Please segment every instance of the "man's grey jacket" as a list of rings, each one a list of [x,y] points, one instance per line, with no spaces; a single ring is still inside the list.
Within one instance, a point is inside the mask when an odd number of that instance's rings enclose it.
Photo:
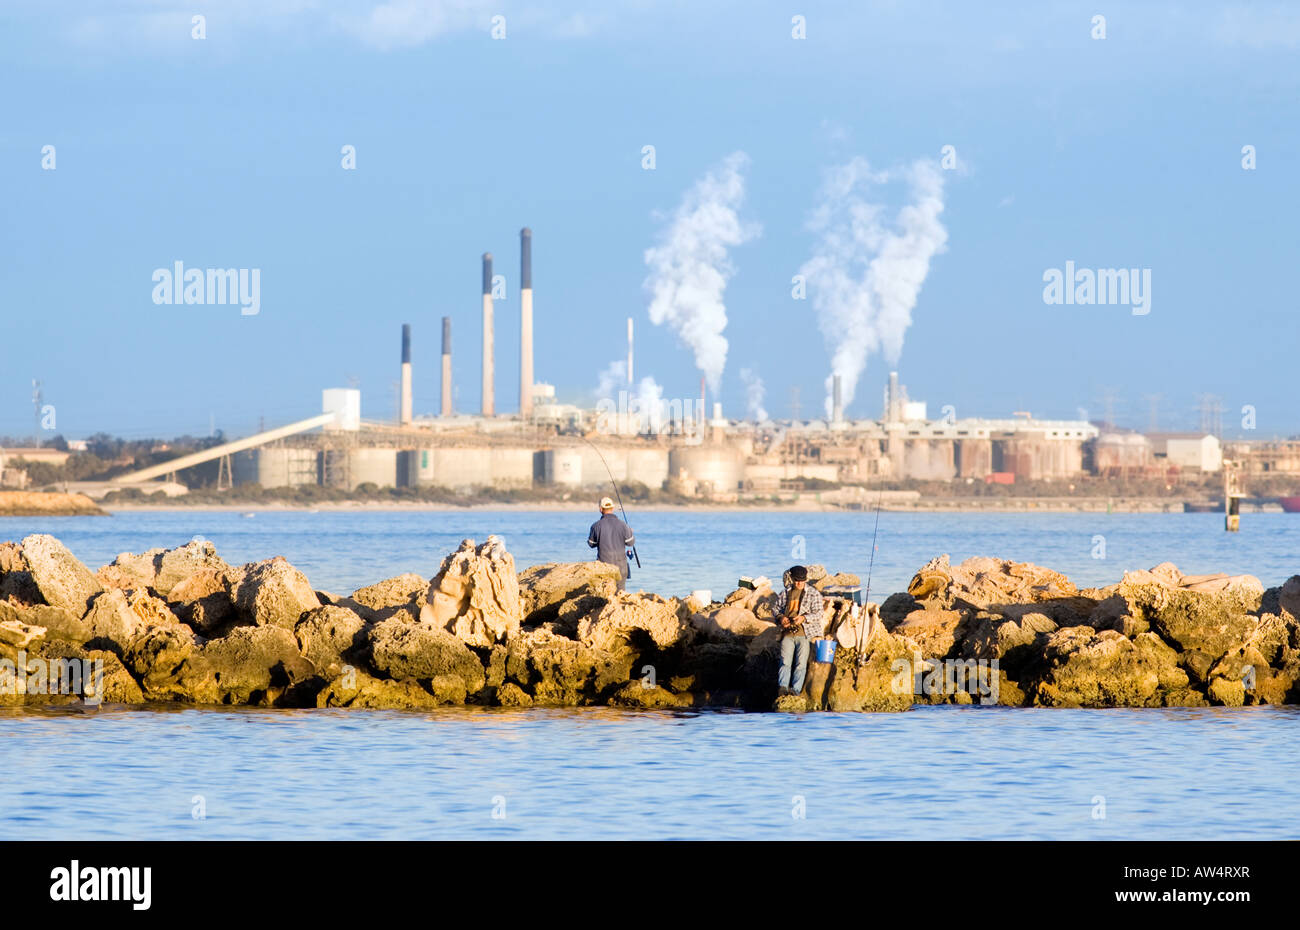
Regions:
[[[627,548],[634,544],[635,538],[630,528],[619,518],[612,513],[606,513],[591,526],[588,541],[589,546],[597,549],[597,557],[599,561],[620,567],[624,578],[629,577],[629,568],[626,554]]]

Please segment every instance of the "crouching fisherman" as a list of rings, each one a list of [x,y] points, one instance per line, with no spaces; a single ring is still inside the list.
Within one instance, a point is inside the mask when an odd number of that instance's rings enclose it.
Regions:
[[[778,595],[774,610],[782,631],[780,650],[781,657],[778,681],[780,695],[802,694],[809,658],[810,640],[821,635],[823,622],[823,600],[820,592],[807,584],[807,568],[797,564],[788,571],[788,587]]]

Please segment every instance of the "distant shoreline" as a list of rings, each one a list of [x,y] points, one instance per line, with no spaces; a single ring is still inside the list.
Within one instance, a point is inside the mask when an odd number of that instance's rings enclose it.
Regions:
[[[187,505],[173,501],[164,504],[114,503],[102,506],[109,514],[121,512],[326,512],[335,513],[358,512],[596,512],[595,502],[551,502],[450,504],[442,502],[334,501],[306,504],[270,502],[219,504],[207,503]],[[1084,513],[1184,513],[1183,502],[1157,499],[1083,499],[1073,502],[1020,498],[1007,500],[924,500],[911,504],[888,503],[881,507],[882,512],[905,513],[1030,513],[1053,514]],[[631,509],[642,512],[773,513],[788,512],[863,513],[875,508],[853,509],[810,501],[801,501],[784,504],[745,504],[704,502],[683,504],[625,502]],[[1245,513],[1283,512],[1276,505],[1246,505],[1242,508]]]

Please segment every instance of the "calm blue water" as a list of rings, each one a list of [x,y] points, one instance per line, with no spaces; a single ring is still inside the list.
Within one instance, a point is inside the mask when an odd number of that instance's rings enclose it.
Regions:
[[[5,777],[0,784],[0,829],[11,838],[300,838],[304,839],[593,838],[1017,839],[1296,838],[1300,833],[1300,795],[1294,789],[1300,709],[1067,711],[924,707],[901,714],[856,715],[696,714],[641,713],[591,709],[570,711],[314,712],[145,711],[49,716],[0,712]],[[793,818],[797,793],[804,796],[806,819]],[[196,795],[203,797],[205,819],[194,819]],[[1101,796],[1106,818],[1093,819]]]
[[[808,838],[917,839],[1024,838],[1089,839],[1298,838],[1300,799],[1293,785],[1300,757],[1300,708],[1080,710],[920,707],[903,714],[799,716],[727,713],[637,713],[601,709],[516,711],[448,709],[436,712],[153,710],[82,712],[0,710],[0,833],[23,838]],[[229,513],[130,513],[107,518],[0,518],[0,540],[42,531],[55,534],[93,568],[124,552],[208,537],[232,563],[284,554],[320,588],[340,593],[406,570],[428,575],[461,537],[501,533],[520,564],[585,557],[586,515],[551,513],[258,513],[252,519]],[[1246,514],[1241,534],[1224,534],[1218,515],[946,515],[882,514],[873,588],[880,595],[903,589],[914,570],[935,554],[1001,556],[1047,564],[1085,585],[1116,581],[1125,569],[1172,560],[1187,572],[1251,572],[1273,586],[1297,571],[1300,516]],[[871,539],[871,514],[690,514],[634,513],[645,569],[632,584],[669,594],[706,586],[725,594],[741,573],[777,573],[795,559],[865,574]],[[791,558],[794,536],[804,537],[805,558]],[[806,819],[795,819],[796,794],[802,794]],[[1104,535],[1106,559],[1091,557]],[[201,795],[206,817],[193,818]]]
[[[0,518],[0,541],[38,532],[53,533],[94,570],[124,551],[181,545],[196,535],[211,540],[225,559],[236,564],[282,554],[306,573],[317,589],[341,594],[405,571],[432,576],[442,557],[467,536],[482,542],[491,532],[503,536],[518,565],[589,559],[585,535],[596,514],[471,511],[318,513],[262,511],[250,517],[224,512],[123,512],[110,517]],[[933,514],[881,513],[872,590],[881,594],[904,590],[914,571],[935,555],[949,553],[954,563],[977,554],[1031,561],[1062,571],[1082,587],[1117,582],[1124,571],[1173,560],[1184,572],[1249,572],[1271,587],[1300,571],[1300,514],[1246,514],[1240,534],[1224,533],[1220,514]],[[731,591],[740,575],[763,573],[775,578],[793,562],[824,563],[831,570],[867,575],[874,518],[871,513],[719,513],[635,512],[630,514],[644,568],[633,572],[631,587],[675,595],[706,587],[720,596]],[[1104,558],[1093,558],[1098,536],[1104,537]]]

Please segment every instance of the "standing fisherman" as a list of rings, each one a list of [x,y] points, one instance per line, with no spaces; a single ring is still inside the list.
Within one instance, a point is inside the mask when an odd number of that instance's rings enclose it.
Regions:
[[[608,497],[603,497],[599,503],[601,516],[591,527],[588,539],[589,547],[597,549],[597,559],[601,562],[619,567],[621,574],[617,589],[622,592],[625,588],[625,582],[630,573],[627,557],[628,547],[634,546],[635,538],[630,526],[614,514],[614,501]]]

